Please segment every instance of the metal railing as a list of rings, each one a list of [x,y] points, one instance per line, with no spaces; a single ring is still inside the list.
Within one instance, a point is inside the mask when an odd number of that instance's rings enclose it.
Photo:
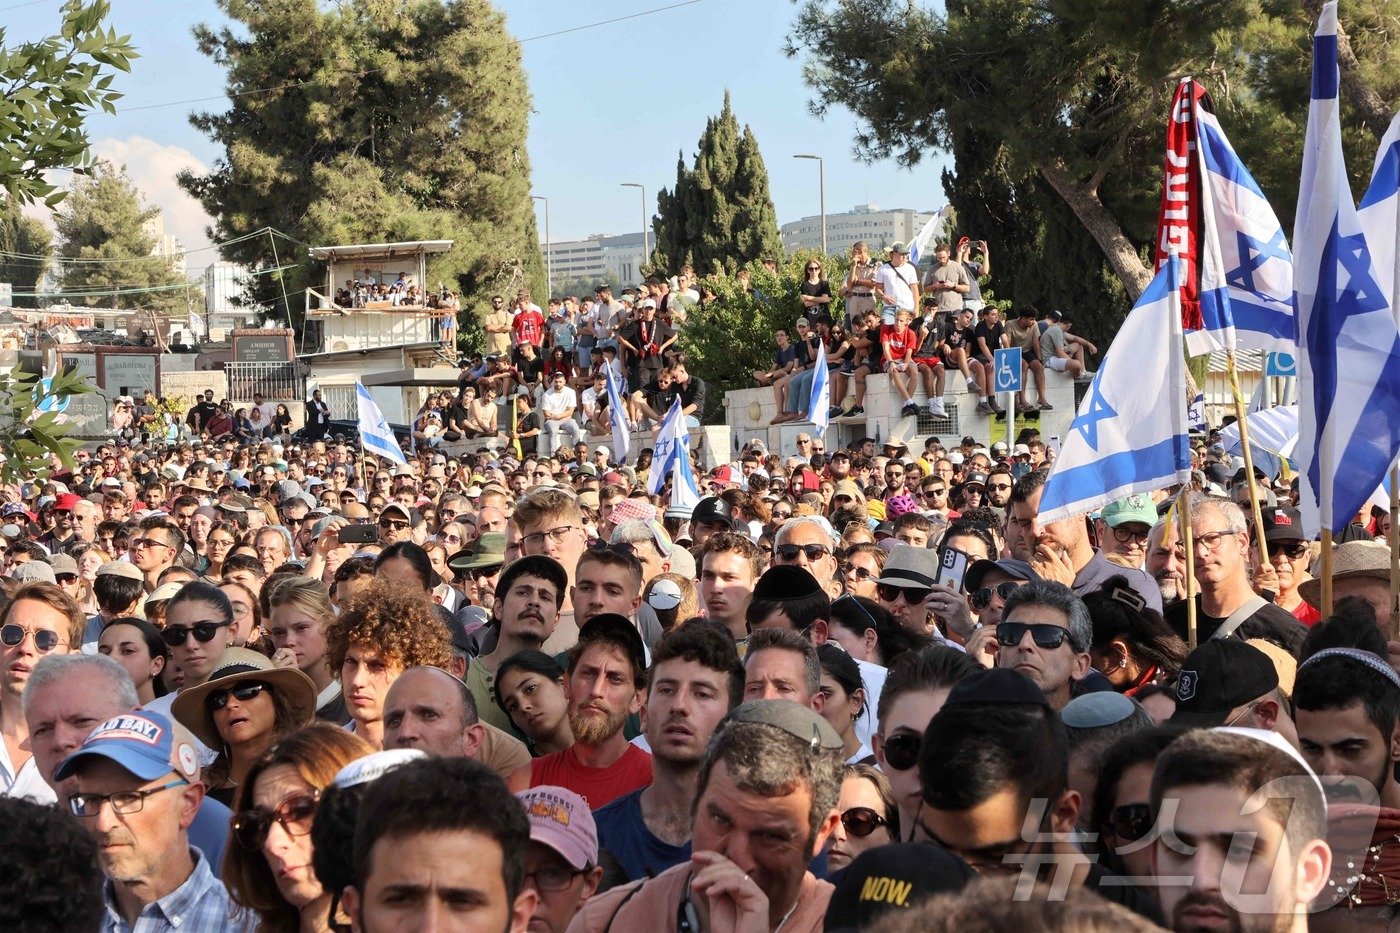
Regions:
[[[320,385],[322,397],[326,402],[330,411],[330,418],[340,420],[358,420],[357,394],[356,385],[349,385]]]
[[[288,403],[301,402],[305,397],[306,366],[298,361],[269,363],[261,362],[230,362],[224,366],[229,384],[229,397],[235,404],[251,402],[255,395],[261,395],[265,400]]]

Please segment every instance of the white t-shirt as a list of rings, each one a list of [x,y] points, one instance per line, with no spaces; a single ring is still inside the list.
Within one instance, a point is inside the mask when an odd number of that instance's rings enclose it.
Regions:
[[[544,415],[572,417],[578,403],[576,392],[567,385],[561,389],[551,389],[543,393],[541,400],[541,408]]]
[[[886,306],[893,302],[896,308],[914,311],[914,297],[912,286],[917,280],[917,272],[907,263],[897,268],[887,263],[880,264],[875,277],[884,293]]]

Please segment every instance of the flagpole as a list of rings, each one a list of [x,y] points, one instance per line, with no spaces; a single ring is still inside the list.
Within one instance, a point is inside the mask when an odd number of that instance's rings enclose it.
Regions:
[[[1234,350],[1226,350],[1227,372],[1235,407],[1236,415],[1240,430],[1240,438],[1252,511],[1254,534],[1261,568],[1269,563],[1266,543],[1263,533],[1262,511],[1254,472],[1245,407],[1240,389]]]
[[[1390,472],[1390,491],[1389,514],[1390,520],[1387,532],[1387,542],[1390,553],[1390,618],[1389,622],[1391,639],[1400,638],[1400,551],[1397,551],[1397,545],[1400,541],[1400,531],[1396,528],[1400,523],[1400,466],[1393,465]]]
[[[1321,533],[1321,601],[1320,612],[1324,620],[1331,618],[1333,607],[1333,596],[1332,575],[1333,571],[1332,544],[1332,535],[1331,530],[1324,527]]]
[[[1194,650],[1197,645],[1198,622],[1197,617],[1197,606],[1194,598],[1195,582],[1194,559],[1194,546],[1191,523],[1190,497],[1192,493],[1191,484],[1188,482],[1180,497],[1180,507],[1179,511],[1181,523],[1180,535],[1183,544],[1185,577],[1188,645],[1189,650]]]

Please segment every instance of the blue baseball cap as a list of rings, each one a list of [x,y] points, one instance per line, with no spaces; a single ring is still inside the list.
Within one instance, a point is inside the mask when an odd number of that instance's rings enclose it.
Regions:
[[[173,772],[190,782],[198,780],[200,767],[199,756],[193,738],[164,715],[148,711],[138,711],[113,717],[95,728],[80,748],[62,761],[55,771],[55,780],[63,780],[74,773],[83,759],[90,757],[102,757],[112,761],[143,781],[150,781]]]

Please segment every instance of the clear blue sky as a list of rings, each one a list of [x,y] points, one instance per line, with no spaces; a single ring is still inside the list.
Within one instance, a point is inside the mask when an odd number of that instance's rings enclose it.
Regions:
[[[719,110],[727,87],[740,122],[751,124],[762,148],[780,223],[819,213],[816,163],[791,159],[792,153],[809,152],[826,157],[826,209],[834,214],[861,203],[932,210],[945,202],[938,176],[945,159],[933,157],[911,173],[891,163],[861,164],[850,155],[855,119],[842,111],[821,122],[809,115],[799,64],[781,53],[796,8],[786,0],[706,0],[622,22],[531,40],[538,36],[664,6],[677,0],[496,0],[509,16],[509,29],[524,42],[526,70],[533,99],[529,140],[535,193],[550,197],[551,235],[557,241],[598,233],[636,232],[640,222],[639,193],[619,186],[624,180],[644,183],[653,209],[657,188],[674,183],[677,152],[683,149],[688,163],[706,119]],[[127,95],[116,116],[97,115],[89,127],[99,153],[124,160],[151,201],[167,210],[167,226],[189,246],[205,245],[195,233],[202,219],[193,204],[174,191],[173,172],[183,165],[212,163],[221,153],[185,119],[192,110],[224,108],[223,98],[200,103],[151,106],[221,95],[224,73],[196,50],[190,29],[194,23],[223,21],[212,0],[117,0],[112,23],[122,32],[129,32],[142,55],[117,85]],[[6,44],[56,32],[61,0],[0,1],[0,21],[8,31]],[[203,267],[206,255],[191,258],[191,267]]]

